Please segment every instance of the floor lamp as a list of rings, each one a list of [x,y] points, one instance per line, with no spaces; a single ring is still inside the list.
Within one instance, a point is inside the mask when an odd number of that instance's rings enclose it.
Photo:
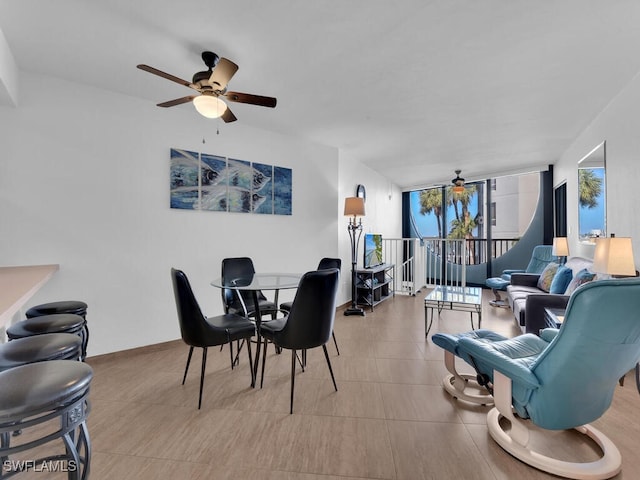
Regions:
[[[352,266],[351,291],[351,306],[344,311],[344,315],[356,315],[365,316],[364,309],[357,307],[356,275],[357,261],[357,253],[359,241],[361,236],[363,227],[361,220],[357,217],[363,217],[365,213],[364,199],[360,197],[346,197],[345,202],[344,215],[350,217],[348,227],[351,244]]]

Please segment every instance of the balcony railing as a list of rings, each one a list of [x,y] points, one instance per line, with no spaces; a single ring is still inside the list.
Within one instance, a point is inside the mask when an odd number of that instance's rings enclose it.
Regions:
[[[395,264],[396,286],[396,292],[413,295],[424,286],[433,286],[439,284],[446,284],[462,286],[466,286],[466,266],[471,265],[479,265],[499,257],[507,252],[517,243],[519,239],[492,239],[490,243],[485,239],[446,239],[436,238],[410,239],[385,239],[383,241],[383,256],[385,263]]]

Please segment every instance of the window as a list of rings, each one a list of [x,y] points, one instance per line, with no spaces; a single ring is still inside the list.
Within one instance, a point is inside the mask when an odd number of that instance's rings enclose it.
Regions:
[[[490,212],[491,226],[496,226],[496,202],[491,202]],[[492,188],[496,187],[495,186],[495,181],[493,181],[492,184]]]

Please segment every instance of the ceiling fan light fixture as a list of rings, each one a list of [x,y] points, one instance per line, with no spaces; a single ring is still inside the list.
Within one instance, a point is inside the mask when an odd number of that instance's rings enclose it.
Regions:
[[[460,177],[461,170],[455,170],[456,176],[456,178],[452,179],[452,182],[454,186],[452,188],[452,192],[458,194],[463,193],[465,190],[465,179]]]
[[[212,95],[200,95],[193,99],[194,106],[201,115],[207,118],[217,118],[222,116],[227,109],[227,105],[219,97]]]

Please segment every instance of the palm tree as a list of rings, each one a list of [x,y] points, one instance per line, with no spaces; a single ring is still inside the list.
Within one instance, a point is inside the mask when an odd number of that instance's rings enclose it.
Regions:
[[[463,239],[465,238],[469,239],[473,237],[472,231],[477,225],[476,221],[467,213],[462,219],[456,219],[452,220],[451,225],[451,229],[449,234],[449,238],[459,239]]]
[[[476,222],[470,218],[469,205],[472,199],[477,192],[476,185],[466,185],[464,191],[460,193],[454,193],[451,186],[447,190],[447,196],[449,204],[453,206],[456,218],[451,223],[451,229],[448,238],[473,238],[472,230],[476,227]]]
[[[598,204],[598,198],[602,191],[602,179],[596,176],[593,169],[579,169],[579,203],[580,207],[585,207],[589,209],[595,208]]]
[[[442,226],[441,222],[442,210],[442,193],[440,188],[433,188],[429,189],[423,190],[420,193],[420,206],[421,204],[420,212],[423,216],[432,213],[436,216],[438,229],[438,237],[442,238]]]

